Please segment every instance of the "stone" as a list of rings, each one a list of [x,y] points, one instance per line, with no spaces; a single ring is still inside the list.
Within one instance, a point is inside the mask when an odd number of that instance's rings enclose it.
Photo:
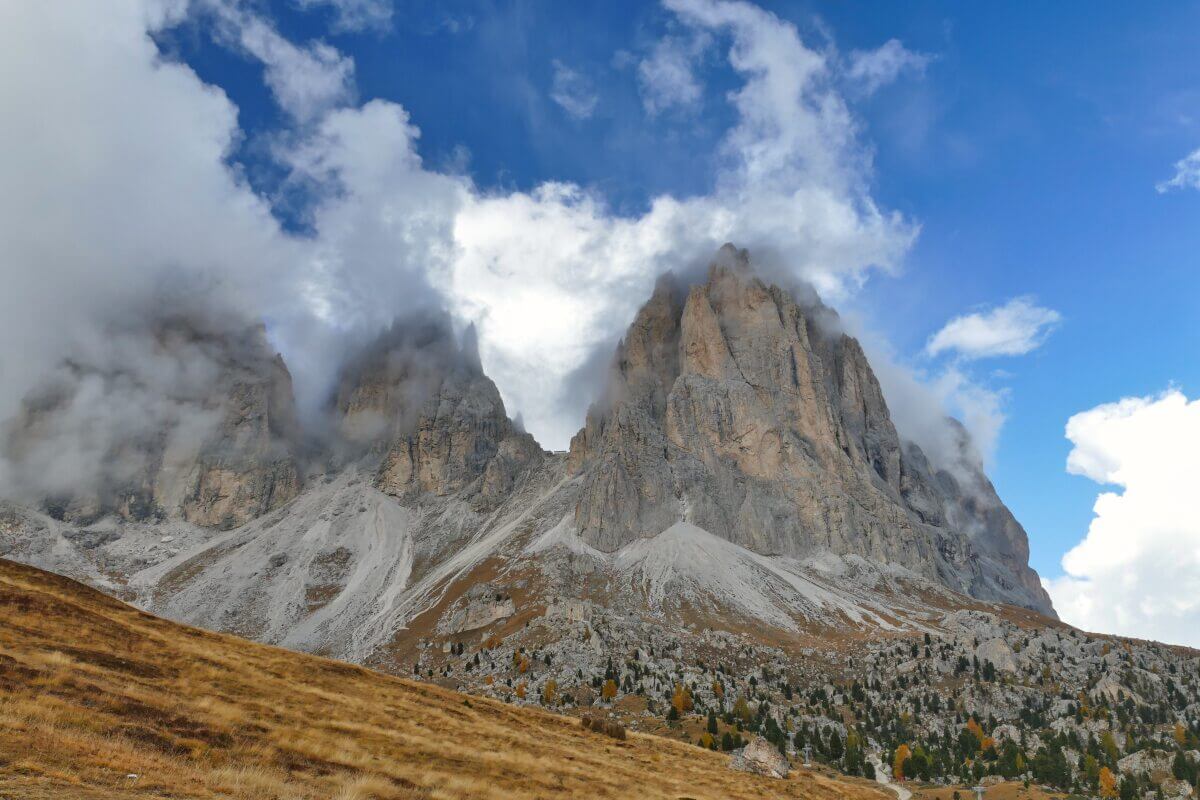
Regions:
[[[437,632],[444,635],[451,635],[476,630],[510,617],[516,612],[512,598],[489,583],[480,583],[471,587],[439,621]]]
[[[790,765],[787,759],[772,745],[763,738],[756,736],[742,749],[734,753],[731,757],[729,765],[731,769],[784,780],[790,772]]]
[[[1192,797],[1194,793],[1193,787],[1187,781],[1178,779],[1172,777],[1163,781],[1161,785],[1163,796],[1167,798],[1185,798]]]
[[[1170,777],[1173,758],[1171,754],[1164,751],[1148,749],[1136,752],[1122,758],[1118,762],[1119,771],[1123,774],[1146,773],[1154,783],[1159,783]]]
[[[1014,673],[1018,672],[1018,665],[1016,655],[1007,642],[1002,638],[998,637],[982,643],[976,648],[975,653],[981,664],[991,662],[996,669],[1003,672]]]
[[[99,530],[92,529],[78,530],[67,529],[61,532],[62,536],[77,547],[89,550],[97,548],[121,538],[120,531],[111,529]]]

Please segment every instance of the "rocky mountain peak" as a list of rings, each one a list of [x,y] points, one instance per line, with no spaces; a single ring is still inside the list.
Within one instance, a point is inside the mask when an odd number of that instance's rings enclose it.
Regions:
[[[962,592],[1050,611],[1050,603],[1027,564],[1026,538],[983,476],[971,487],[933,469],[915,445],[902,446],[881,388],[859,343],[829,323],[831,313],[758,278],[746,253],[727,246],[718,253],[704,281],[688,287],[664,278],[636,317],[617,351],[605,400],[590,410],[584,429],[573,439],[567,468],[583,482],[574,518],[582,539],[600,551],[613,552],[637,540],[653,537],[680,521],[687,522],[761,555],[805,558],[828,552],[896,564]]]
[[[543,453],[534,440],[510,421],[496,385],[482,371],[474,329],[470,326],[459,339],[445,316],[431,315],[397,322],[369,345],[343,373],[335,400],[341,434],[349,440],[383,457],[375,479],[380,489],[399,498],[415,498],[423,494],[445,496],[468,489],[475,503],[487,506],[500,500],[522,470],[540,460]]]

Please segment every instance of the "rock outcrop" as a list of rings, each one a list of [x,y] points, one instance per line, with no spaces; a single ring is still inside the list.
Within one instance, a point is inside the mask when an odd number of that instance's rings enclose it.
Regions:
[[[583,482],[574,520],[583,540],[607,553],[686,521],[759,554],[801,557],[827,552],[901,565],[917,574],[980,598],[1013,602],[1051,613],[1050,602],[1029,565],[1026,537],[981,473],[969,476],[973,486],[933,468],[917,446],[900,441],[879,384],[858,341],[838,330],[833,313],[817,303],[802,305],[787,291],[764,283],[751,272],[747,254],[726,245],[703,283],[687,288],[669,279],[661,281],[619,345],[606,398],[590,410],[585,427],[573,440],[567,468]]]
[[[789,761],[773,746],[763,738],[756,736],[742,750],[735,752],[731,758],[729,765],[731,769],[779,779],[787,778],[790,771]]]
[[[541,460],[543,453],[533,438],[510,420],[495,384],[482,371],[472,328],[468,330],[460,347],[445,317],[432,316],[396,324],[368,348],[344,373],[335,403],[343,435],[361,447],[383,455],[376,479],[380,489],[401,499],[414,500],[423,495],[444,496],[468,490],[469,499],[479,508],[490,508],[505,498],[521,473]]]

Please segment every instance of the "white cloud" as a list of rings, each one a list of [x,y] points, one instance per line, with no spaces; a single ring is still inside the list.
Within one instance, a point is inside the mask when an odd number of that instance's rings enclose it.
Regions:
[[[5,111],[0,137],[0,261],[5,289],[0,294],[0,420],[12,413],[22,394],[71,349],[94,340],[98,318],[125,315],[149,299],[166,274],[203,275],[210,283],[239,287],[225,299],[258,314],[273,315],[294,296],[292,271],[303,262],[297,245],[281,234],[267,201],[253,192],[224,162],[238,137],[237,110],[221,91],[203,83],[189,67],[163,60],[148,32],[181,21],[181,5],[121,0],[99,4],[85,0],[0,5],[0,106]]]
[[[588,79],[582,74],[555,59],[552,63],[553,71],[552,85],[550,97],[570,115],[577,119],[586,119],[592,116],[598,102],[598,96]]]
[[[1200,189],[1200,150],[1196,150],[1184,158],[1176,162],[1175,167],[1176,173],[1171,179],[1157,183],[1156,188],[1159,193],[1164,193],[1171,190],[1187,188]]]
[[[993,461],[1001,430],[1006,420],[1004,408],[1007,391],[994,389],[978,382],[952,364],[931,374],[902,362],[887,342],[869,329],[863,329],[859,321],[851,320],[850,324],[862,344],[883,391],[893,422],[902,438],[917,444],[936,467],[949,470],[962,480],[970,480]],[[960,421],[969,438],[966,442],[956,427],[946,423],[948,415]]]
[[[298,0],[299,5],[305,9],[320,6],[330,6],[334,12],[334,29],[341,32],[348,31],[360,31],[369,29],[386,30],[391,26],[393,11],[393,0]]]
[[[638,62],[638,84],[644,107],[649,114],[654,115],[673,108],[684,109],[694,107],[702,100],[703,88],[695,72],[696,63],[710,43],[711,38],[702,31],[688,37],[667,36],[657,42],[648,57]]]
[[[968,359],[1026,354],[1039,347],[1062,318],[1057,311],[1035,305],[1031,298],[1017,297],[1003,305],[984,312],[979,312],[957,317],[951,320],[927,341],[926,350],[932,356],[951,350]]]
[[[1074,415],[1067,423],[1066,434],[1074,446],[1067,460],[1068,471],[1106,485],[1120,486],[1121,492],[1105,491],[1098,495],[1086,537],[1061,559],[1065,576],[1044,582],[1062,619],[1085,629],[1200,646],[1200,505],[1195,488],[1200,471],[1200,400],[1191,400],[1174,388],[1156,397],[1128,398]]]
[[[306,47],[297,46],[280,34],[269,21],[246,10],[238,0],[201,0],[200,5],[211,12],[215,21],[215,31],[227,42],[264,64],[264,79],[281,108],[301,123],[311,121],[329,109],[349,103],[354,99],[354,61],[329,45],[319,41],[310,42]]]
[[[849,80],[858,84],[864,93],[870,94],[882,87],[893,82],[904,72],[909,71],[921,74],[932,59],[930,55],[907,50],[899,40],[891,39],[876,50],[867,51],[855,50],[850,53],[847,74]]]

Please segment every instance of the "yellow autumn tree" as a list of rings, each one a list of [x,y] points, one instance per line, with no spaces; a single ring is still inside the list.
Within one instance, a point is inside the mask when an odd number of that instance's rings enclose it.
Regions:
[[[715,697],[719,699],[723,699],[725,694],[723,684],[719,681],[714,681],[712,685],[712,690]]]
[[[604,682],[601,693],[602,700],[607,701],[611,700],[616,697],[618,690],[617,683],[612,678]]]
[[[904,780],[904,764],[911,756],[911,749],[905,744],[900,744],[895,751],[893,762],[893,777],[899,780]]]
[[[700,738],[700,745],[707,749],[714,749],[714,737],[706,731]]]
[[[1100,769],[1098,780],[1100,798],[1117,798],[1119,795],[1116,777],[1107,766]]]
[[[985,740],[987,739],[981,727],[975,719],[971,717],[965,727],[978,741],[978,750],[981,751],[985,748]]]
[[[693,708],[693,701],[690,691],[683,685],[677,682],[672,697],[672,706],[682,715]]]
[[[516,697],[521,700],[525,699],[526,695],[526,684],[522,682],[517,685],[515,689]]]
[[[530,659],[526,656],[522,656],[518,665],[518,669],[519,673],[523,674],[527,672],[529,668],[530,664]]]
[[[542,691],[542,703],[548,705],[553,703],[557,696],[557,684],[555,680],[551,679],[545,682]]]
[[[748,723],[753,717],[753,713],[744,697],[739,697],[735,703],[732,712],[736,718],[744,723]]]
[[[1176,743],[1182,747],[1187,746],[1187,730],[1181,723],[1177,722],[1175,724],[1173,733]]]

